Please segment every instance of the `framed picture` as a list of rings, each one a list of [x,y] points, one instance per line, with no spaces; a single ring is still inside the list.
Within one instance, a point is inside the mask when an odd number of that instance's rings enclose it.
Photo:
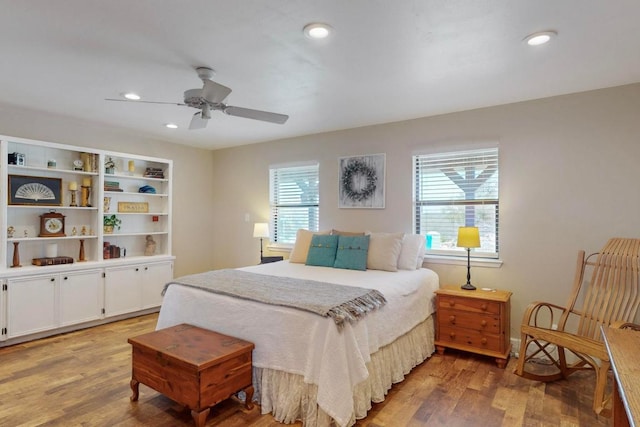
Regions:
[[[16,175],[8,175],[9,197],[8,205],[29,205],[52,206],[61,206],[62,202],[61,195],[62,179],[58,178],[40,177]]]
[[[385,207],[385,172],[386,154],[374,154],[368,155],[345,157],[339,158],[339,208],[376,208],[381,209]]]

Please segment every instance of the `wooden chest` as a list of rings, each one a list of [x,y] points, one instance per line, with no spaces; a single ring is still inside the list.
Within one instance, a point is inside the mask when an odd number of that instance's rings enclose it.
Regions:
[[[245,390],[247,410],[252,408],[251,400],[253,396],[252,375],[252,352],[254,344],[240,339],[190,325],[183,324],[131,338],[127,341],[132,345],[132,375],[131,386],[133,393],[130,400],[137,401],[139,394],[139,383],[145,384],[190,409],[197,427],[204,426],[211,407],[241,390]]]
[[[471,291],[452,286],[446,286],[436,291],[436,311],[437,315],[436,344],[438,353],[442,355],[447,347],[495,357],[499,367],[505,368],[511,349],[510,340],[510,300],[511,292],[497,290],[491,291],[479,290]]]

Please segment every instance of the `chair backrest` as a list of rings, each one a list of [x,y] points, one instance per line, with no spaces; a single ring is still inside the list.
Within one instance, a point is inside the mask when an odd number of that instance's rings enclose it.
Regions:
[[[565,314],[560,320],[559,328],[565,330],[569,312],[576,314],[579,318],[575,333],[580,336],[588,337],[597,340],[602,340],[601,333],[601,326],[608,326],[615,321],[633,322],[640,305],[640,239],[622,238],[611,238],[599,253],[593,254],[585,259],[583,250],[579,253],[573,292],[569,300]],[[590,276],[590,280],[584,280]]]

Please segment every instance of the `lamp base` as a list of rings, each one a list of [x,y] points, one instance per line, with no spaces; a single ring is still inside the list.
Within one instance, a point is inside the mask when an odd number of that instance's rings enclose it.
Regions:
[[[463,285],[462,284],[461,289],[468,290],[476,290],[476,287],[474,286],[470,283],[467,283]]]

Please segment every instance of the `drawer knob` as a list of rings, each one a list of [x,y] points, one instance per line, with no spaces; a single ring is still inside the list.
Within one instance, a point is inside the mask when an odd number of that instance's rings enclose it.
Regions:
[[[481,343],[484,345],[488,344],[487,343],[487,339],[483,337],[481,340]]]
[[[486,303],[483,303],[481,306],[481,310],[486,311],[488,307]]]
[[[449,306],[453,307],[455,305],[455,301],[453,300],[449,300]]]
[[[486,320],[482,320],[480,323],[482,327],[486,327],[487,323],[487,321]]]
[[[456,335],[455,332],[450,332],[449,334],[451,339],[455,338]]]
[[[455,315],[451,315],[450,317],[449,315],[449,321],[451,324],[455,324],[456,317]]]

